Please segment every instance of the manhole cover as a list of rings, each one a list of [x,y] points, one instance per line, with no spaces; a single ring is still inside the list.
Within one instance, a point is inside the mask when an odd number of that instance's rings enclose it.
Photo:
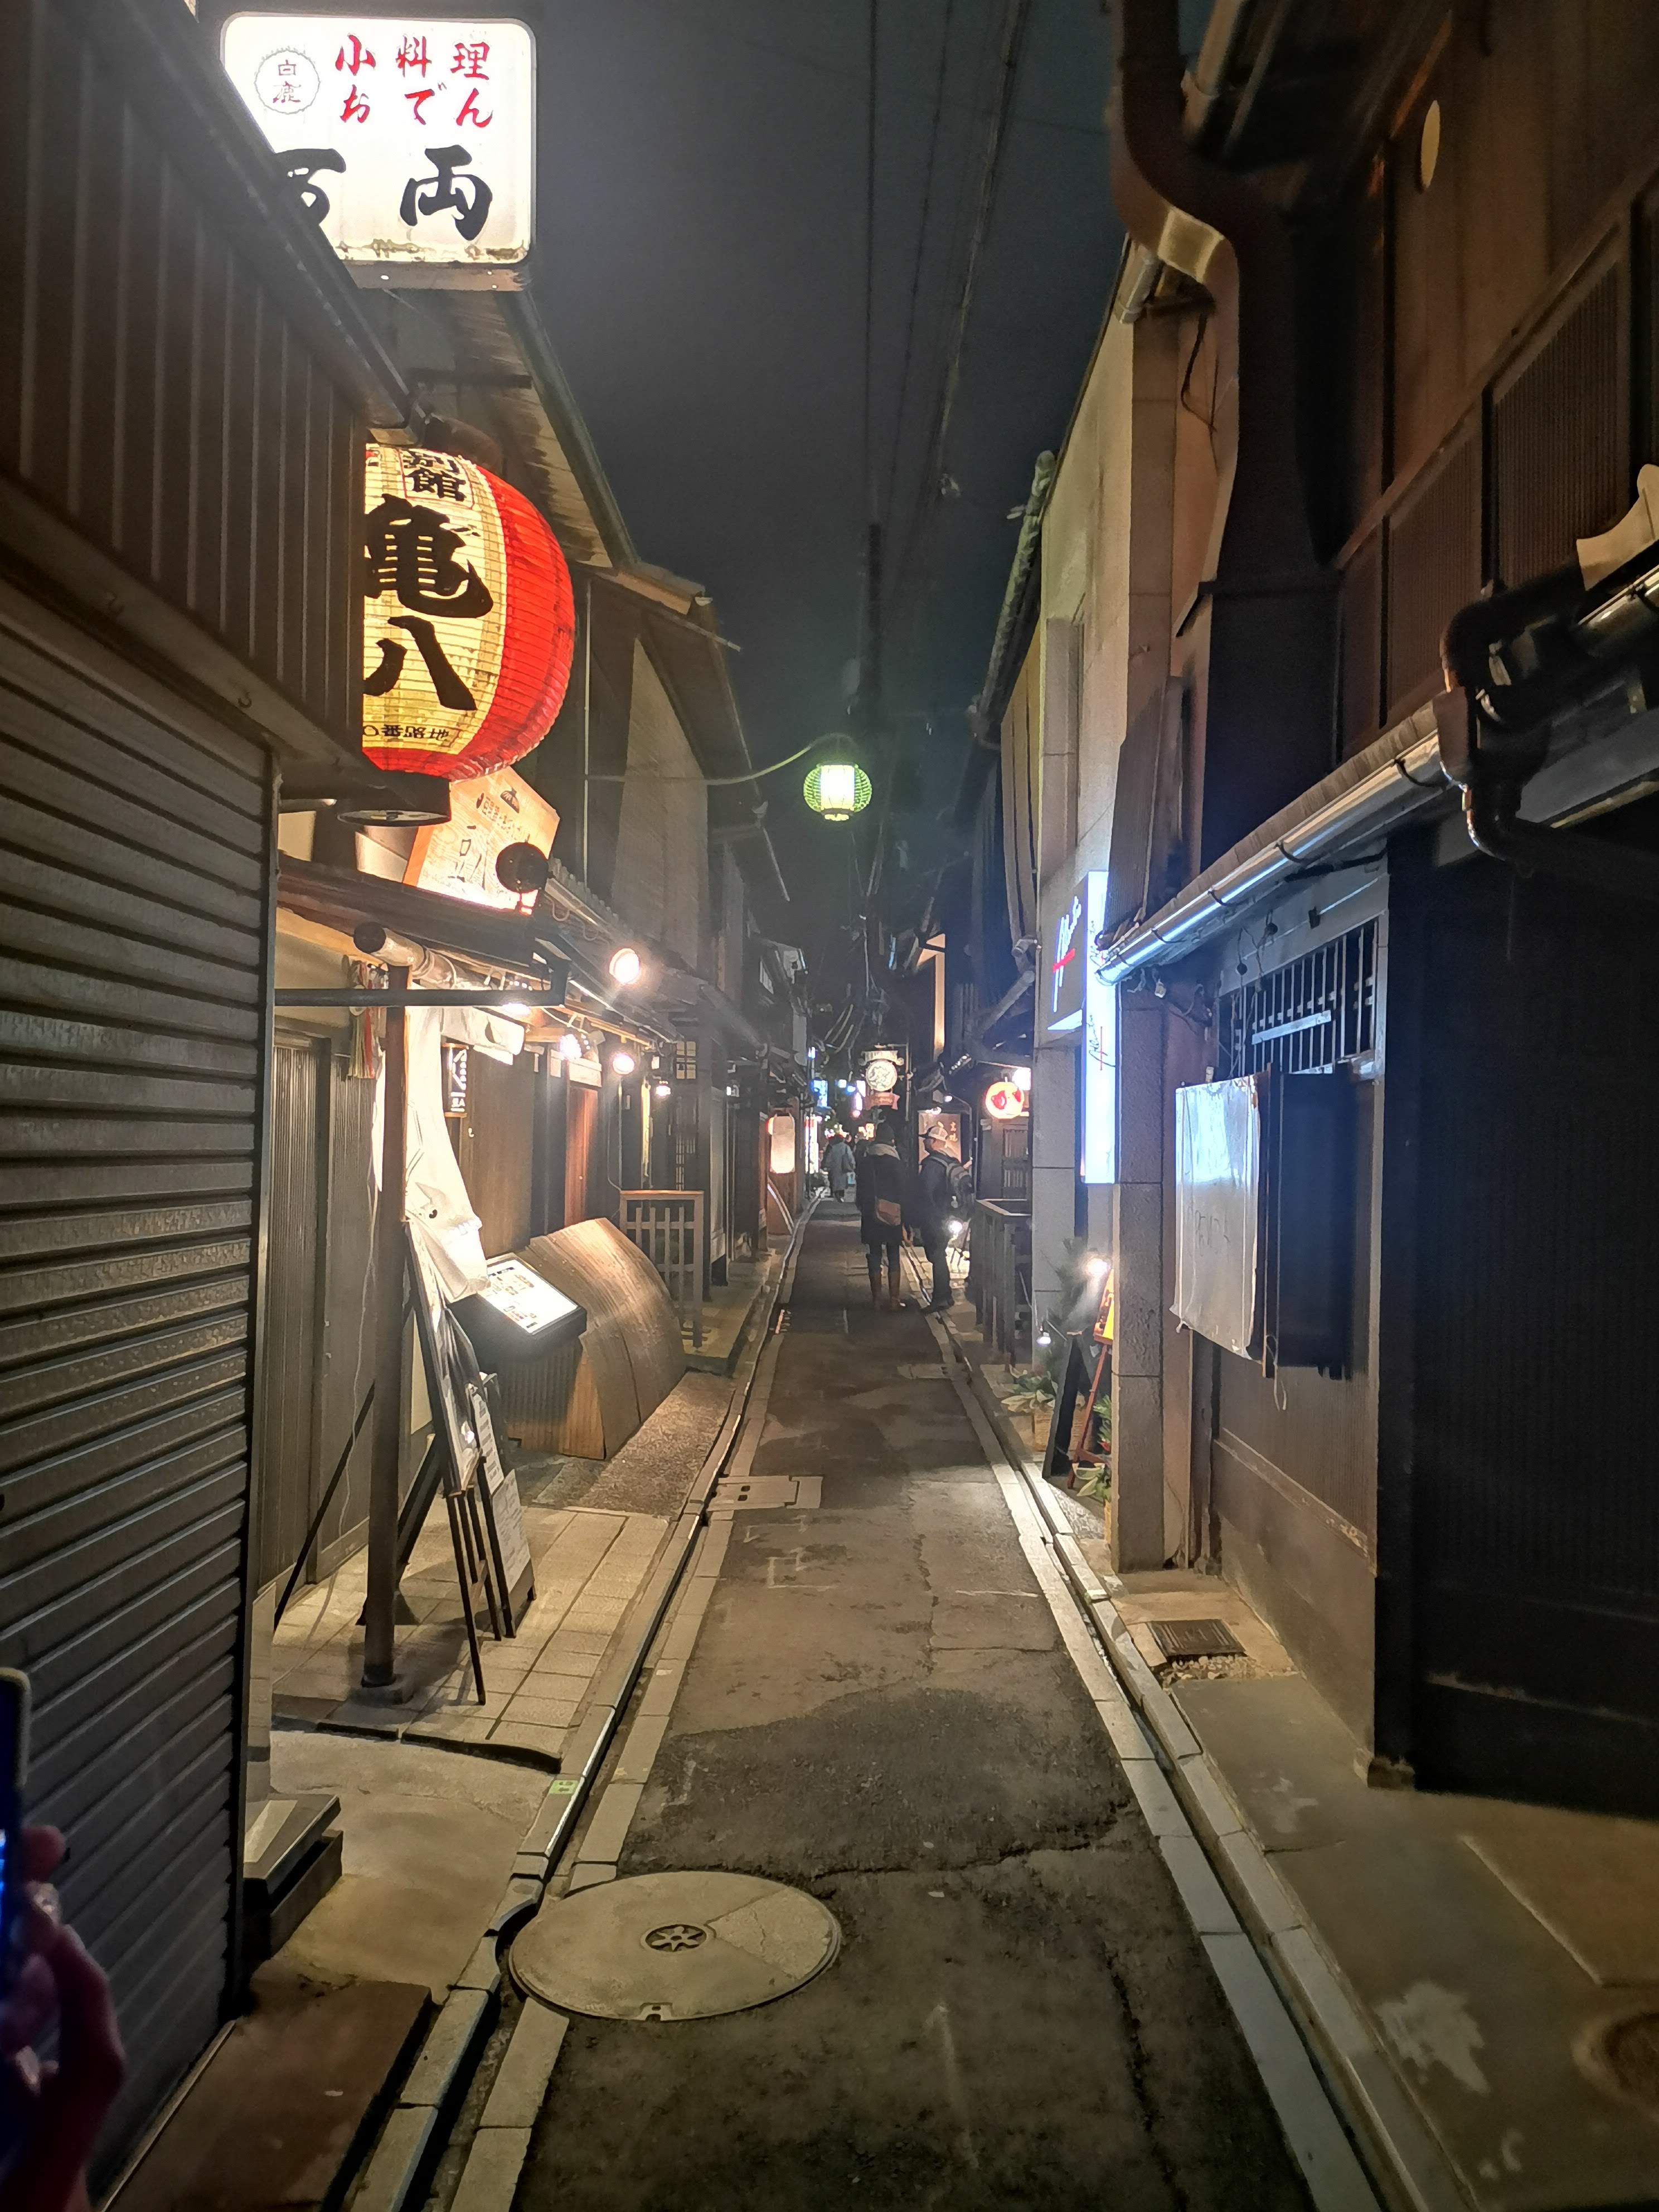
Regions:
[[[1243,1656],[1243,1648],[1224,1621],[1213,1619],[1157,1620],[1147,1622],[1153,1638],[1162,1652],[1172,1658]]]
[[[519,1936],[510,1952],[514,1976],[527,1992],[561,2009],[596,2017],[637,2021],[685,2021],[732,2013],[763,2004],[799,1987],[832,1962],[841,1945],[838,1923],[819,1902],[798,1890],[760,1878],[719,1872],[678,1872],[637,1876],[593,1886],[544,1905]]]
[[[1581,2041],[1577,2053],[1583,2069],[1602,2087],[1640,2107],[1651,2117],[1659,2118],[1659,2014],[1644,2012],[1597,2026]]]

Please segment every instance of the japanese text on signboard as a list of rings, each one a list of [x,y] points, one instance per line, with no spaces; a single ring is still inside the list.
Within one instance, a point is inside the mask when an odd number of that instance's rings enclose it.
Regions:
[[[532,219],[535,51],[527,27],[507,21],[247,13],[234,15],[224,27],[222,46],[226,70],[278,157],[304,211],[349,263],[509,269],[529,253]]]

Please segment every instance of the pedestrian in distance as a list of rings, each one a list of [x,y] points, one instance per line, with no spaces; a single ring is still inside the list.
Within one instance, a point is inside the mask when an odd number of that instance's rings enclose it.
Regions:
[[[833,1199],[838,1203],[845,1202],[854,1184],[856,1168],[854,1152],[844,1132],[838,1127],[833,1133],[824,1151],[823,1162]]]
[[[936,1123],[927,1134],[926,1152],[919,1170],[913,1207],[913,1227],[931,1263],[933,1279],[929,1310],[937,1314],[949,1310],[955,1302],[949,1267],[950,1222],[956,1202],[956,1161],[942,1125]]]
[[[872,1305],[879,1310],[884,1304],[881,1284],[884,1263],[887,1277],[886,1310],[899,1310],[900,1250],[903,1236],[905,1176],[895,1140],[896,1126],[887,1115],[878,1121],[872,1138],[860,1148],[857,1162],[856,1187],[860,1220],[860,1237],[866,1249]]]

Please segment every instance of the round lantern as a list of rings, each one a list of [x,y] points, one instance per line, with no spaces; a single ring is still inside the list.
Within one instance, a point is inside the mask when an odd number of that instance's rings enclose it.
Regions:
[[[573,657],[575,613],[568,568],[550,527],[526,498],[495,475],[456,454],[368,445],[365,495],[363,740],[365,753],[379,768],[459,780],[509,765],[541,741],[562,703]]]
[[[865,769],[837,748],[808,772],[802,788],[808,806],[829,822],[844,822],[869,805],[872,787]]]
[[[989,1085],[985,1095],[984,1108],[988,1115],[994,1121],[1008,1121],[1023,1116],[1028,1110],[1027,1095],[1018,1085],[1006,1079],[999,1079]]]
[[[864,1079],[872,1091],[884,1093],[892,1092],[896,1088],[899,1070],[896,1062],[889,1056],[878,1055],[866,1061],[864,1072]]]

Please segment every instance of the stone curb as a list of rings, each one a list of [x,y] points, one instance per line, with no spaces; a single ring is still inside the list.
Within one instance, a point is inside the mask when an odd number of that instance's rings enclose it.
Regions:
[[[473,1959],[425,2033],[395,2105],[349,2196],[350,2212],[409,2212],[419,2202],[442,2143],[440,2118],[453,2118],[496,2016],[504,1971],[499,1953],[513,1930],[541,1905],[551,1872],[571,1839],[702,1531],[708,1501],[728,1460],[774,1334],[772,1321],[787,1298],[813,1202],[800,1216],[769,1299],[738,1362],[731,1404],[689,1492],[684,1507],[617,1632],[616,1656],[596,1678],[587,1711],[564,1747],[559,1772],[520,1842],[514,1869]],[[530,2141],[531,2126],[521,2118],[533,2085],[538,2111],[568,2024],[540,2006],[527,2006],[515,2024],[489,2100],[469,2153],[452,2212],[509,2212]],[[690,1600],[692,1636],[713,1594],[714,1570],[687,1578],[680,1614]],[[601,1798],[598,1820],[621,1815],[624,1799],[610,1802],[618,1790],[637,1802],[641,1783],[616,1779]],[[512,2119],[492,2118],[503,2081],[513,2085],[500,2110]]]
[[[1328,2077],[1333,2077],[1352,2127],[1365,2150],[1372,2177],[1395,2212],[1468,2212],[1468,2198],[1295,1900],[1244,1824],[1222,1777],[1139,1651],[1111,1595],[1121,1584],[1089,1567],[1048,1486],[1010,1432],[993,1395],[946,1316],[940,1323],[1011,1468],[1019,1475],[1051,1531],[1050,1546],[1134,1708],[1168,1765],[1169,1780],[1159,1771],[1156,1790],[1139,1779],[1146,1764],[1113,1734],[1125,1771],[1206,1948],[1222,1930],[1206,1928],[1212,1890],[1195,1883],[1191,1858],[1179,1856],[1179,1832],[1187,1830],[1204,1856],[1211,1885],[1231,1901],[1228,1926],[1243,1925],[1265,1971],[1285,1996]],[[1231,2002],[1240,1973],[1212,1956]],[[1195,1897],[1208,1900],[1201,1911],[1193,1910]],[[1180,1830],[1167,1825],[1173,1808]]]

